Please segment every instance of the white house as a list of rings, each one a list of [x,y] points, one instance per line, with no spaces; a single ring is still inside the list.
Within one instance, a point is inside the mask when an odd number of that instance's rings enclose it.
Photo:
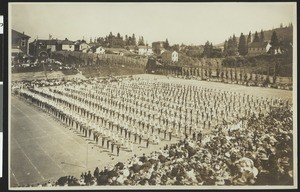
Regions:
[[[105,51],[103,47],[100,46],[95,49],[95,53],[100,54],[105,54]]]
[[[89,49],[91,46],[89,44],[85,43],[81,43],[79,46],[79,51],[81,51]]]
[[[173,50],[172,54],[171,58],[172,56],[172,61],[174,62],[178,62],[178,52],[174,51]]]
[[[141,55],[147,55],[148,56],[153,54],[152,48],[148,46],[138,46],[138,54]]]
[[[270,43],[266,42],[254,42],[248,45],[248,55],[254,56],[257,55],[265,54],[269,51],[272,46],[271,47]]]
[[[61,42],[62,48],[62,50],[73,51],[75,50],[75,46],[74,42],[70,41],[66,38],[66,39]]]
[[[50,49],[51,53],[52,52],[56,51],[56,45],[47,45],[47,49]]]
[[[89,53],[87,52],[91,49],[88,48],[80,50],[84,53]]]

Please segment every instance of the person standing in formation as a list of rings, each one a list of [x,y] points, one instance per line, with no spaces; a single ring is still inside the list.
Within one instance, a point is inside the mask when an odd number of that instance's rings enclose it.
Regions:
[[[146,146],[148,149],[149,145],[149,138],[147,138],[146,142]]]
[[[111,153],[113,153],[114,149],[115,142],[113,141],[112,140],[111,147]]]
[[[131,133],[134,134],[134,143],[137,143],[138,136],[140,146],[143,138],[146,140],[146,147],[149,147],[150,140],[157,144],[160,144],[160,133],[164,132],[164,141],[167,136],[170,142],[173,136],[178,136],[182,139],[191,137],[195,140],[202,141],[202,133],[203,128],[212,130],[220,120],[216,117],[221,116],[230,121],[237,118],[241,118],[246,115],[257,115],[269,111],[273,105],[289,105],[282,101],[278,102],[266,100],[262,98],[256,98],[234,92],[224,91],[187,85],[175,85],[159,82],[148,82],[142,86],[139,81],[133,80],[128,85],[124,85],[122,81],[120,85],[104,84],[99,83],[99,90],[95,91],[89,89],[80,84],[66,89],[58,86],[48,90],[42,87],[34,89],[34,92],[27,90],[26,94],[29,98],[33,97],[35,103],[42,108],[49,108],[49,112],[54,115],[65,124],[73,127],[73,121],[75,122],[76,132],[80,128],[80,133],[86,137],[90,138],[93,132],[93,140],[98,144],[98,138],[101,134],[102,142],[102,148],[107,141],[107,149],[111,146],[112,154],[115,144],[117,147],[117,154],[120,149],[116,144],[120,139],[123,147],[125,138],[125,146],[127,150],[133,151],[133,143],[131,140]],[[96,130],[96,123],[102,127]],[[113,129],[115,125],[118,129]],[[117,97],[111,97],[112,94]]]
[[[120,150],[120,145],[117,145],[117,156],[119,156]]]
[[[139,135],[139,144],[141,144],[142,139],[142,135]]]

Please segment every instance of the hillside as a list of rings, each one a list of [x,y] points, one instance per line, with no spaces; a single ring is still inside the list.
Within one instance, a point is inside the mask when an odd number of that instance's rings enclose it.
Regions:
[[[293,40],[293,27],[284,27],[280,28],[277,28],[273,30],[270,30],[264,31],[265,40],[270,42],[273,31],[276,31],[277,36],[279,40],[286,40],[290,42],[294,41]]]
[[[280,41],[283,40],[290,41],[288,42],[293,42],[293,27],[283,27],[281,28],[277,28],[269,30],[264,30],[264,33],[265,41],[270,41],[272,36],[273,31],[276,31],[277,36]],[[217,47],[221,47],[224,46],[224,42],[214,45]],[[255,31],[251,31],[252,36],[252,40],[253,40],[255,32]],[[244,34],[247,40],[249,31],[248,33],[244,33]],[[237,40],[238,42],[239,40],[239,36],[236,36]],[[256,31],[259,33],[257,34],[260,34],[260,31]]]

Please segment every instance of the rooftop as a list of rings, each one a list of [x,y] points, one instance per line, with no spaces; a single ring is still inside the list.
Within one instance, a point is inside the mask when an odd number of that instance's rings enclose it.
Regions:
[[[15,37],[25,38],[29,39],[31,37],[29,36],[24,34],[24,33],[25,32],[21,33],[17,31],[12,29],[12,36]]]
[[[254,42],[250,44],[249,43],[249,47],[254,48],[266,47],[268,43],[269,42]]]

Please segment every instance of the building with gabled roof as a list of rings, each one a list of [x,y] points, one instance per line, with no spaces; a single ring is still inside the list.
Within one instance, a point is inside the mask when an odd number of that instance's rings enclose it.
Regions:
[[[270,43],[266,42],[254,42],[248,45],[248,55],[252,56],[266,54],[269,50],[271,46]]]
[[[29,46],[28,42],[30,38],[31,37],[23,33],[21,33],[13,29],[12,30],[12,39],[11,43],[12,47],[12,55],[15,55],[20,53],[23,54],[27,55],[29,51]]]
[[[140,55],[144,55],[148,56],[153,54],[152,48],[149,46],[138,46],[138,54]]]
[[[76,50],[75,49],[75,45],[74,42],[69,40],[68,40],[66,37],[64,41],[63,39],[60,43],[59,42],[61,50],[72,51]]]
[[[174,51],[164,51],[160,56],[161,59],[163,63],[173,63],[178,62],[179,56],[178,52]]]
[[[60,40],[54,39],[37,39],[35,40],[29,44],[29,54],[36,57],[41,57],[39,56],[47,57],[51,54],[50,53],[55,51],[59,48],[58,47]]]

